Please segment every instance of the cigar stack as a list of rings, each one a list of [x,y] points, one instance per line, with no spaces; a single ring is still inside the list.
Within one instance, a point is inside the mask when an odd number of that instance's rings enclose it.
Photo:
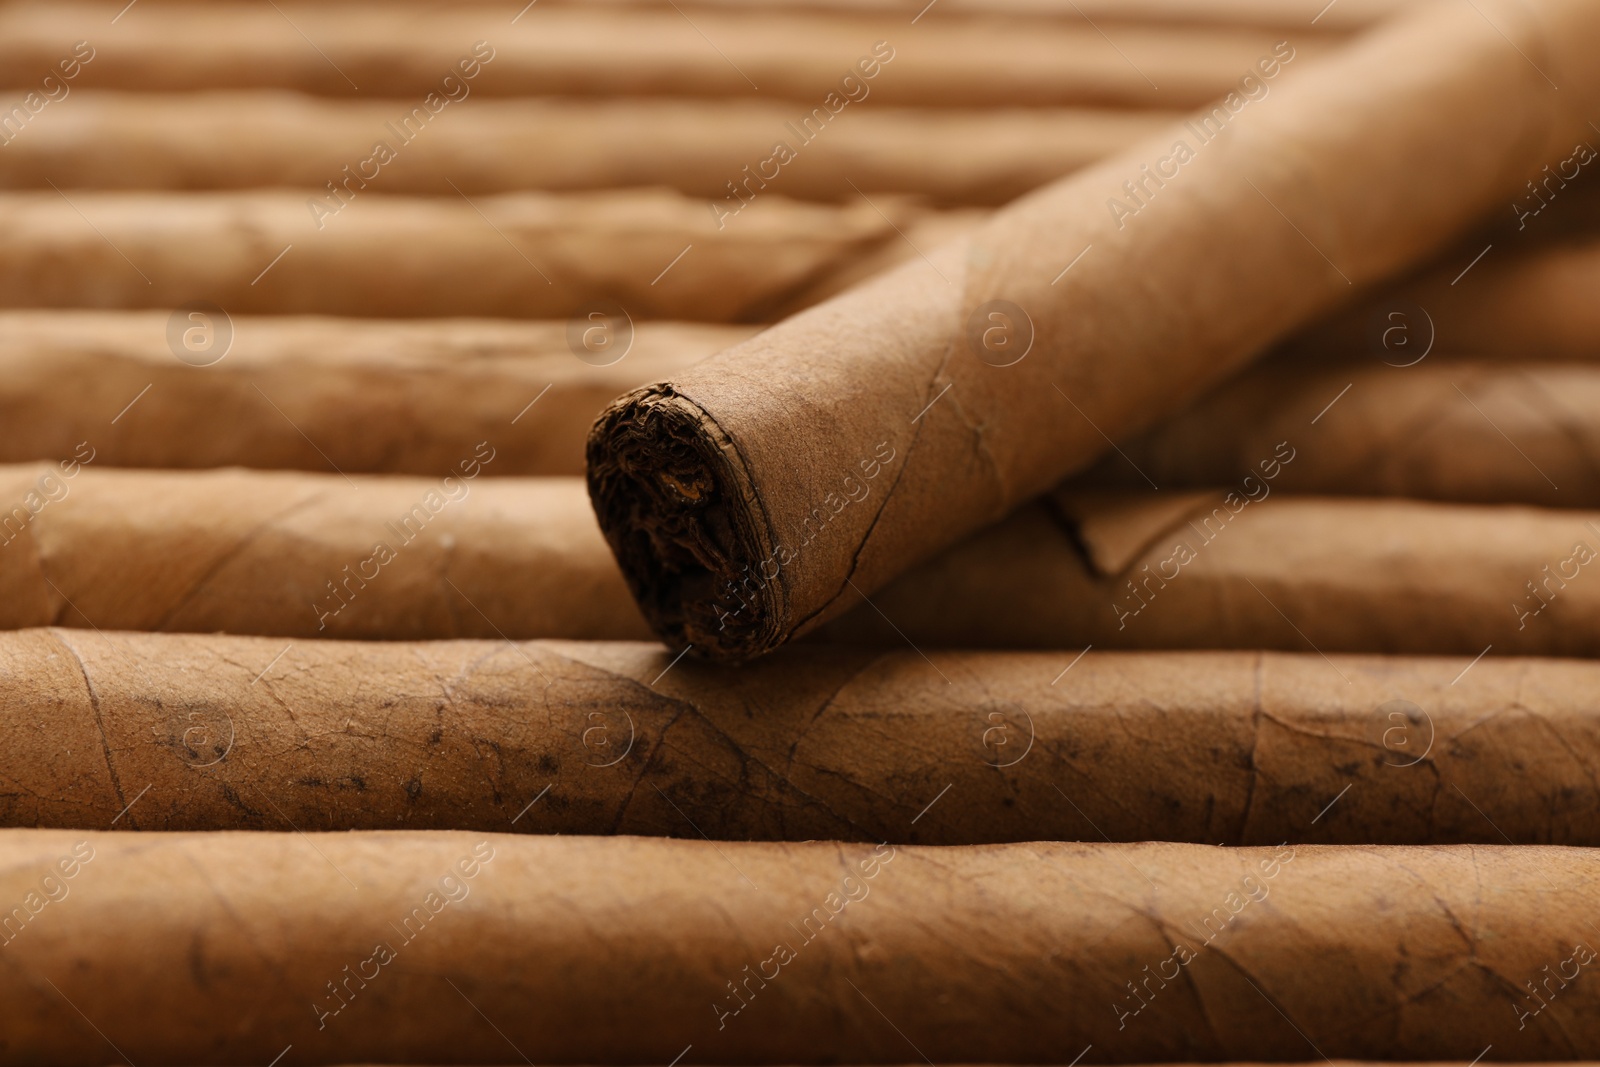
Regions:
[[[1590,0],[342,0],[0,1],[0,1033],[0,1062],[52,1064],[1127,1064],[1314,1061],[1525,1062],[1600,1060],[1600,504],[1600,9]]]

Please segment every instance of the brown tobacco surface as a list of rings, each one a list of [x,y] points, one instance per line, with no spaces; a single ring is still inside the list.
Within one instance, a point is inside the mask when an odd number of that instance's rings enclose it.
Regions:
[[[1261,364],[1211,393],[1186,412],[1122,446],[1081,479],[1078,485],[1147,488],[1146,478],[1168,489],[1224,485],[1250,474],[1282,441],[1292,441],[1298,454],[1275,484],[1298,492],[1427,498],[1452,501],[1600,508],[1600,367],[1568,363],[1491,363],[1432,359],[1407,366],[1423,349],[1398,349],[1382,357],[1320,365],[1286,357]]]
[[[400,148],[371,184],[387,194],[471,195],[536,189],[569,190],[665,185],[738,214],[743,199],[774,194],[809,200],[858,200],[862,193],[915,193],[948,204],[1001,204],[1171,124],[1172,113],[1142,110],[1025,108],[976,110],[879,108],[875,100],[798,148],[786,126],[807,114],[794,102],[628,98],[623,100],[528,99],[472,101]],[[49,180],[65,188],[172,189],[299,187],[318,191],[345,178],[345,166],[369,174],[372,136],[411,111],[413,101],[324,99],[274,92],[217,92],[167,95],[83,92],[0,152],[0,187],[45,189]],[[790,142],[796,158],[772,163],[775,135]]]
[[[1225,492],[1099,494],[1063,489],[918,568],[819,633],[825,639],[901,648],[908,637],[920,646],[1011,648],[1226,648],[1476,655],[1492,642],[1496,654],[1600,656],[1600,587],[1586,554],[1600,551],[1600,513],[1279,494],[1241,505],[1280,483],[1256,480],[1236,490],[1230,506]],[[97,469],[98,459],[66,477],[60,464],[0,467],[0,629],[45,626],[386,639],[479,638],[639,639],[648,634],[575,478],[494,478],[475,450],[435,478],[252,471],[172,472]],[[1278,469],[1278,480],[1291,478],[1298,456]],[[1180,542],[1196,557],[1175,563]]]
[[[139,24],[118,23],[116,40],[91,40],[97,51],[72,88],[121,88],[152,91],[269,87],[337,96],[390,96],[420,104],[426,94],[452,92],[443,82],[480,41],[487,60],[467,85],[475,96],[758,96],[791,101],[794,122],[818,107],[863,58],[891,55],[868,85],[875,102],[940,106],[1075,105],[1190,107],[1222,94],[1279,38],[1279,31],[1223,26],[1115,26],[1116,48],[1069,8],[1047,19],[944,18],[937,10],[911,25],[912,14],[769,11],[754,19],[747,12],[701,8],[691,18],[666,3],[644,9],[600,10],[589,3],[539,7],[516,19],[487,4],[425,5],[277,0],[277,4],[202,1],[146,2]],[[110,25],[121,4],[78,1],[40,7],[11,3],[0,9],[0,65],[8,84],[33,87],[90,27]],[[1338,39],[1303,31],[1309,49],[1328,52]],[[314,25],[319,57],[296,29]],[[196,41],[227,41],[227,48],[197,48]],[[368,147],[369,133],[350,145],[354,152]],[[453,103],[439,117],[448,123]]]
[[[582,316],[572,323],[465,320],[390,321],[289,316],[222,316],[210,313],[4,311],[0,324],[0,463],[65,458],[86,440],[95,451],[95,465],[172,468],[224,466],[443,475],[487,439],[498,453],[483,475],[581,475],[584,436],[595,415],[620,392],[684,367],[755,332],[755,327],[644,322]]]
[[[1064,490],[976,536],[873,596],[872,602],[821,631],[828,640],[999,648],[1252,648],[1477,656],[1492,644],[1494,653],[1600,657],[1600,513],[1555,509],[1446,505],[1415,501],[1273,496],[1249,503],[1243,483],[1229,495],[1224,492],[1097,494]],[[1257,476],[1247,486],[1258,498],[1273,488]]]
[[[1471,660],[1230,653],[977,653],[878,651],[801,645],[740,672],[717,671],[652,644],[478,641],[367,643],[33,629],[0,636],[0,826],[137,830],[442,829],[786,840],[838,839],[956,845],[1035,840],[1179,840],[1210,844],[1336,844],[1551,843],[1600,846],[1592,766],[1600,756],[1600,665],[1581,661],[1485,658],[1453,685]]]
[[[1087,19],[1176,26],[1194,25],[1251,26],[1300,32],[1345,32],[1366,29],[1395,13],[1426,0],[1344,0],[1324,11],[1311,23],[1304,0],[942,0],[937,7],[941,13],[957,12],[966,16],[1038,16],[1080,21]],[[695,0],[684,7],[734,7],[764,11],[818,11],[856,14],[888,12],[910,18],[920,13],[926,0]],[[543,0],[547,3],[610,4],[629,7],[646,6],[639,0]],[[644,0],[657,7],[667,6],[665,0]]]
[[[764,193],[732,224],[719,229],[704,200],[657,189],[562,194],[517,193],[471,198],[408,198],[340,187],[346,198],[338,213],[314,214],[306,192],[262,191],[166,193],[73,192],[70,202],[54,191],[0,193],[0,305],[11,307],[171,308],[206,299],[233,313],[298,313],[389,317],[482,316],[566,319],[599,299],[619,303],[632,317],[757,322],[862,257],[894,245],[914,257],[901,232],[923,212],[888,195],[845,206],[807,204]]]
[[[406,638],[503,636],[623,639],[649,636],[600,536],[579,479],[488,478],[498,457],[490,443],[429,478],[228,470],[209,472],[116,471],[70,463],[0,468],[0,628],[56,624],[129,630],[234,631],[301,637]]]
[[[1469,354],[1519,361],[1556,360],[1595,361],[1600,333],[1600,303],[1593,298],[1600,281],[1600,199],[1576,188],[1552,206],[1568,209],[1567,234],[1561,236],[1559,215],[1542,228],[1536,218],[1527,225],[1552,239],[1533,241],[1510,225],[1478,263],[1471,264],[1486,242],[1461,250],[1440,266],[1334,317],[1295,341],[1296,352],[1348,354],[1352,350],[1379,351],[1384,328],[1400,320],[1419,346],[1407,352],[1380,352],[1396,364],[1416,356],[1430,339],[1434,350],[1446,355]],[[1589,163],[1583,173],[1600,167],[1600,162]],[[1571,146],[1551,158],[1569,156]],[[1586,138],[1600,147],[1600,138]]]
[[[1600,1056],[1600,986],[1594,972],[1595,858],[1587,851],[1542,846],[1409,848],[1297,846],[1240,850],[1177,844],[1024,844],[942,849],[824,842],[785,844],[443,833],[141,835],[75,831],[0,832],[0,906],[39,905],[6,947],[0,977],[0,1052],[16,1063],[104,1063],[117,1049],[132,1063],[506,1062],[509,1048],[534,1063],[662,1064],[687,1050],[697,1064],[906,1063],[909,1048],[938,1063],[1129,1063],[1292,1060],[1314,1049],[1336,1057],[1467,1061],[1490,1045],[1495,1059],[1538,1061]]]
[[[808,311],[669,380],[619,399],[596,425],[589,442],[589,485],[602,526],[644,614],[664,641],[719,660],[747,660],[775,648],[1092,462],[1107,446],[1181,407],[1274,340],[1330,311],[1353,291],[1421,261],[1519,188],[1524,175],[1589,131],[1585,118],[1568,109],[1600,104],[1600,7],[1576,0],[1550,0],[1488,12],[1442,4],[1390,23],[1315,66],[1282,51],[1261,72],[1296,71],[1258,102],[1214,111],[1006,207],[972,235]],[[1194,134],[1201,118],[1225,128],[1226,140]],[[1146,180],[1145,196],[1130,200],[1123,183]],[[1420,171],[1448,173],[1448,181],[1417,184]],[[1558,71],[1560,93],[1540,70]],[[1144,178],[1165,164],[1167,180]],[[997,328],[1012,347],[993,347]]]

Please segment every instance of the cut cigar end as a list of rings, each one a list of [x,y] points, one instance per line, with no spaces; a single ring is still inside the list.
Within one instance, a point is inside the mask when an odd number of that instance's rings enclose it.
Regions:
[[[588,487],[592,504],[605,537],[640,608],[657,635],[672,648],[691,646],[694,654],[713,659],[743,662],[780,644],[783,591],[777,576],[764,576],[758,562],[772,557],[771,537],[737,448],[708,413],[664,383],[630,393],[613,402],[592,427],[587,444]]]

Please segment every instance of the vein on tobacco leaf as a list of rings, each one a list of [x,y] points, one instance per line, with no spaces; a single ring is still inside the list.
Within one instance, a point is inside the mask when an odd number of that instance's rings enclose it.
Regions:
[[[1578,427],[1565,417],[1568,413],[1546,387],[1524,369],[1520,368],[1514,372],[1529,388],[1533,399],[1551,425],[1571,446],[1581,465],[1596,481],[1600,481],[1600,464],[1581,435]]]
[[[787,758],[791,774],[798,747],[820,719],[829,709],[842,691],[860,676],[867,668],[876,665],[882,655],[875,655],[866,666],[856,672],[845,677],[822,702],[817,709],[797,733],[788,753]]]
[[[314,504],[327,495],[327,490],[320,490],[292,503],[289,507],[266,518],[248,531],[233,545],[205,569],[167,612],[149,628],[156,631],[164,630],[174,617],[191,603],[218,573],[268,531],[296,512]]]
[[[610,831],[613,836],[618,833],[639,787],[650,773],[652,766],[664,748],[666,735],[685,712],[681,707],[668,721],[657,735],[656,743],[649,750],[620,805]]]
[[[702,723],[728,750],[740,764],[742,775],[747,777],[752,766],[767,775],[771,784],[778,787],[780,795],[785,789],[815,803],[847,825],[855,826],[851,821],[835,813],[825,801],[808,793],[796,786],[788,775],[782,774],[751,754],[743,744],[734,738],[708,716],[692,701],[680,701],[673,698],[665,698],[643,686],[637,680],[621,675],[615,675],[620,681],[635,688],[643,689],[653,697],[680,705],[680,710],[658,734],[657,743],[646,762],[647,767],[664,748],[667,732],[686,714]],[[711,770],[709,765],[692,757],[687,751],[680,751],[680,756]]]
[[[101,742],[107,769],[119,803],[126,808],[127,803],[117,770],[114,764],[98,696],[84,662],[78,652],[59,632],[56,628],[52,627],[48,631],[50,635],[71,657],[79,667],[89,700],[92,714]]]
[[[1236,840],[1242,843],[1246,838],[1249,818],[1261,772],[1258,760],[1264,714],[1262,699],[1262,680],[1265,652],[1256,651],[1253,675],[1254,696],[1252,716],[1253,736],[1250,757],[1250,778],[1240,826]]]

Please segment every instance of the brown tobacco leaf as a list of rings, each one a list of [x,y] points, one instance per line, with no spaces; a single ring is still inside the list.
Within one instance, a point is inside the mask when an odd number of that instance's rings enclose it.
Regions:
[[[952,849],[824,842],[784,844],[446,833],[132,835],[97,832],[0,832],[0,906],[37,909],[12,922],[0,975],[0,1026],[6,1054],[22,1062],[56,1064],[104,1061],[109,1040],[133,1063],[267,1062],[277,1054],[294,1063],[505,1062],[508,1044],[533,1063],[662,1063],[681,1053],[710,1064],[904,1063],[913,1048],[937,1063],[1301,1062],[1312,1049],[1340,1058],[1468,1061],[1487,1046],[1506,1060],[1593,1059],[1600,1050],[1600,983],[1594,982],[1594,861],[1584,850],[1532,847],[1223,849],[1181,844],[1023,844]]]
[[[774,839],[839,839],[953,845],[1044,839],[1431,844],[1505,841],[1600,845],[1593,766],[1600,757],[1600,665],[1576,661],[1483,659],[1462,676],[1469,660],[1231,653],[937,653],[802,647],[738,672],[721,671],[643,643],[487,642],[372,643],[36,630],[0,635],[1,825],[158,830],[403,828]]]

